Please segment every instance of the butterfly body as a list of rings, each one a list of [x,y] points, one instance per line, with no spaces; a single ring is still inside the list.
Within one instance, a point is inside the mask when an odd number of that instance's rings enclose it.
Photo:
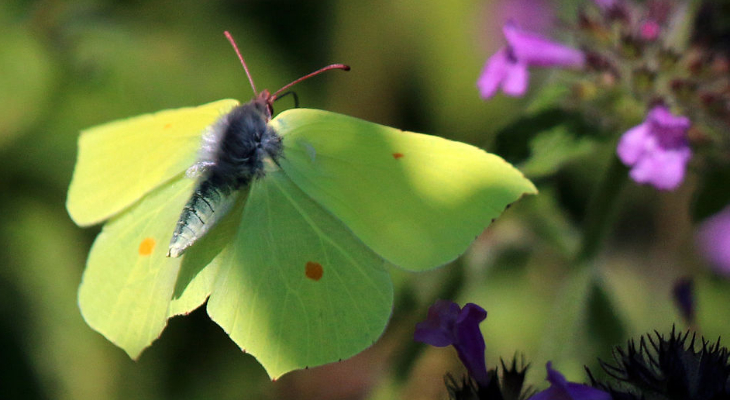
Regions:
[[[266,158],[276,163],[282,152],[282,140],[267,123],[272,118],[268,92],[264,91],[255,99],[247,103],[236,107],[221,117],[209,128],[204,136],[199,160],[191,169],[196,172],[201,171],[194,191],[181,213],[172,236],[167,256],[178,257],[211,229],[234,205],[242,188],[247,188],[254,179],[263,177]]]

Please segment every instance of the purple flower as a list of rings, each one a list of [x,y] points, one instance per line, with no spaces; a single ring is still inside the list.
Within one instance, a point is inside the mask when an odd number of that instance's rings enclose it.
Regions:
[[[692,155],[686,136],[687,131],[691,124],[690,120],[683,116],[673,116],[665,106],[660,105],[654,107],[648,114],[646,120],[641,124],[628,130],[622,137],[617,147],[617,153],[622,162],[631,168],[630,175],[633,180],[639,183],[648,183],[661,190],[674,190],[683,182],[686,166]]]
[[[703,222],[698,229],[696,236],[697,245],[704,256],[711,264],[716,272],[730,278],[730,206],[726,206],[721,212],[710,217]]]
[[[505,94],[512,96],[522,96],[526,92],[529,78],[528,67],[532,66],[545,67],[582,67],[585,62],[584,54],[580,51],[549,40],[537,34],[519,29],[514,23],[507,22],[502,29],[508,44],[490,57],[483,69],[477,82],[481,97],[487,99],[493,96],[500,87]]]
[[[531,31],[539,33],[543,33],[547,32],[554,27],[556,21],[554,4],[549,0],[498,0],[495,2],[485,2],[485,10],[488,14],[488,20],[489,29],[485,29],[485,35],[488,31],[489,38],[500,36],[501,28],[507,23],[512,23],[518,26],[529,26]]]
[[[684,277],[677,280],[673,286],[672,294],[674,302],[684,320],[689,324],[694,324],[696,311],[696,303],[694,291],[694,283],[692,279]]]
[[[639,34],[642,39],[646,41],[652,41],[656,40],[659,36],[661,32],[661,26],[656,21],[652,20],[643,21],[640,25],[639,30]]]
[[[453,345],[459,357],[469,372],[470,376],[476,380],[480,385],[486,386],[489,382],[484,355],[485,345],[483,337],[479,328],[479,323],[485,319],[487,314],[485,310],[473,303],[467,303],[462,310],[456,303],[444,300],[438,300],[429,308],[427,320],[416,325],[414,340],[438,347]]]
[[[552,385],[547,389],[532,396],[529,400],[611,400],[611,396],[607,393],[603,391],[586,385],[568,382],[564,376],[556,370],[552,369],[551,362],[548,362],[546,366],[547,368],[547,379]]]

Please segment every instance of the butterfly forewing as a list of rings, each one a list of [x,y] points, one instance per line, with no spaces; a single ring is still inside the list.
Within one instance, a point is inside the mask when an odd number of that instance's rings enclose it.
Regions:
[[[83,131],[79,139],[79,151],[73,177],[69,189],[67,208],[74,221],[83,226],[98,223],[122,211],[162,184],[181,174],[197,161],[201,138],[207,128],[217,119],[239,103],[235,100],[221,100],[197,107],[167,110],[109,123]]]
[[[517,170],[501,158],[470,145],[433,136],[408,132],[321,110],[293,109],[280,114],[270,123],[282,137],[285,149],[281,164],[284,171],[304,192],[347,225],[362,241],[387,260],[406,269],[420,270],[437,267],[451,261],[464,252],[471,242],[510,204],[525,194],[537,192],[533,184]]]

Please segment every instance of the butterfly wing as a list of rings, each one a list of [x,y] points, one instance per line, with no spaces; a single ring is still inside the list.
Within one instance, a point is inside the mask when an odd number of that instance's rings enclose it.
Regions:
[[[232,216],[219,224],[181,259],[166,257],[170,235],[182,209],[189,197],[194,183],[191,179],[179,178],[154,190],[123,213],[109,220],[95,240],[89,255],[78,294],[79,307],[86,322],[92,327],[135,358],[160,335],[169,317],[190,312],[204,302],[211,290],[217,267],[214,258],[231,239],[239,223],[243,202],[230,212]]]
[[[201,135],[215,120],[238,104],[237,100],[222,100],[196,107],[167,110],[101,125],[82,132],[79,139],[79,152],[67,200],[67,208],[72,219],[80,226],[92,225],[113,216],[162,184],[180,174],[195,163],[201,143]]]
[[[469,145],[433,136],[407,132],[335,113],[318,110],[296,109],[283,112],[270,123],[283,138],[285,150],[280,164],[288,176],[310,197],[341,220],[356,236],[377,253],[394,264],[412,270],[422,270],[442,265],[456,258],[505,208],[525,194],[537,193],[535,186],[517,170],[499,157]]]
[[[369,249],[345,226],[303,192],[282,171],[276,171],[253,183],[236,238],[220,253],[218,275],[207,306],[209,314],[243,350],[254,355],[273,379],[291,370],[333,362],[353,356],[372,344],[382,334],[391,312],[393,296],[391,279],[384,267],[385,261]]]

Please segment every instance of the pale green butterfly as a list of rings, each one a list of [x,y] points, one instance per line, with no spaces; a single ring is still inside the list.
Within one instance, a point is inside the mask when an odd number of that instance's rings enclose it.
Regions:
[[[107,221],[92,247],[79,291],[79,306],[87,323],[135,358],[160,335],[170,317],[190,312],[208,300],[207,312],[243,350],[254,355],[273,379],[292,370],[343,360],[370,346],[384,332],[393,304],[392,283],[386,268],[391,264],[416,271],[438,267],[460,256],[478,234],[512,202],[537,191],[531,182],[504,160],[465,143],[404,131],[321,110],[291,109],[271,119],[273,101],[291,84],[272,94],[265,90],[246,105],[227,99],[192,108],[168,110],[105,124],[86,130],[80,135],[78,157],[67,200],[68,213],[78,225],[87,226]],[[230,35],[226,32],[246,71],[255,93],[252,78]],[[336,64],[296,80],[293,84],[325,70],[345,67]]]

